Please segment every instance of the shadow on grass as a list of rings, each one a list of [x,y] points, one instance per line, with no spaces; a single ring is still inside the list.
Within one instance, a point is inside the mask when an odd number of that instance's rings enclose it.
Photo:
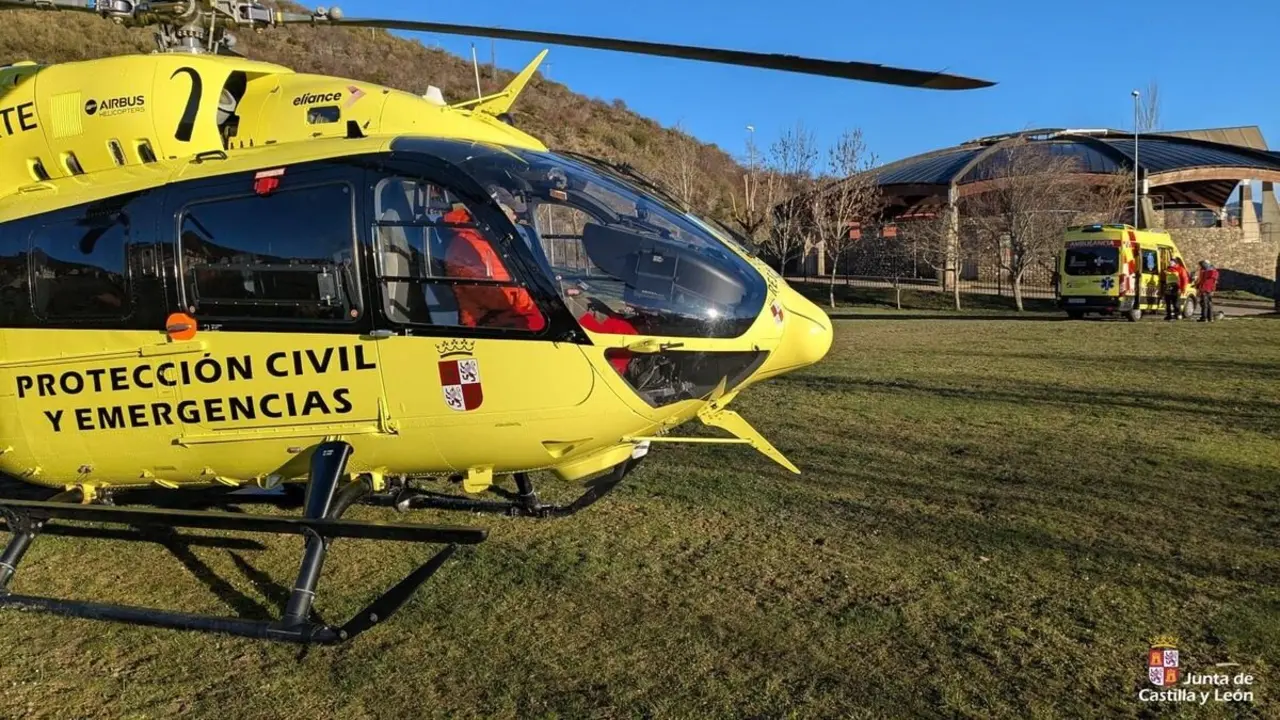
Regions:
[[[127,528],[88,527],[77,525],[62,525],[55,520],[43,527],[39,535],[92,540],[154,543],[163,546],[185,568],[239,617],[256,620],[272,620],[279,616],[288,601],[289,591],[253,566],[232,550],[259,551],[267,549],[262,543],[252,539],[203,535],[184,535],[172,528],[153,526],[138,526]],[[276,613],[245,595],[192,552],[191,547],[206,547],[226,550],[244,576],[252,582],[277,609]],[[0,476],[0,498],[45,501],[58,491]],[[8,523],[0,519],[0,531],[7,534],[10,530]],[[312,621],[323,622],[313,608]]]
[[[1194,359],[1155,355],[1133,356],[1119,353],[1103,357],[1085,354],[986,352],[978,350],[954,351],[939,350],[926,352],[936,356],[968,359],[976,357],[984,357],[1003,360],[1009,359],[1043,361],[1052,363],[1105,366],[1109,369],[1123,368],[1145,373],[1155,370],[1187,371],[1192,372],[1207,371],[1208,375],[1216,371],[1233,371],[1253,377],[1260,376],[1272,376],[1280,378],[1280,364],[1272,362],[1261,362],[1221,359]]]
[[[1280,434],[1280,402],[1242,398],[1233,400],[1230,407],[1224,407],[1222,399],[1188,394],[1180,395],[1150,391],[1136,392],[1119,388],[1079,389],[1040,383],[1020,382],[1016,389],[988,387],[960,387],[931,384],[907,380],[875,380],[823,375],[795,375],[778,377],[775,382],[797,385],[816,392],[841,391],[856,389],[885,393],[906,392],[976,402],[1013,403],[1022,406],[1034,404],[1113,410],[1117,408],[1130,408],[1151,413],[1173,413],[1246,428],[1265,434]]]
[[[891,535],[899,542],[921,544],[953,551],[961,549],[974,555],[991,555],[1001,551],[1016,553],[1060,553],[1074,560],[1088,558],[1113,569],[1113,581],[1127,581],[1131,586],[1150,589],[1151,578],[1128,577],[1127,568],[1153,567],[1171,579],[1165,582],[1169,589],[1185,588],[1185,584],[1171,580],[1176,576],[1189,574],[1200,578],[1267,585],[1274,581],[1274,572],[1264,564],[1244,568],[1227,553],[1219,560],[1203,557],[1190,557],[1182,552],[1178,541],[1169,551],[1146,550],[1148,539],[1136,537],[1131,545],[1121,539],[1101,538],[1094,540],[1079,539],[1038,526],[1044,517],[1026,518],[1012,517],[992,518],[951,514],[939,518],[881,502],[871,503],[850,498],[833,498],[830,503],[846,521],[872,532]],[[1197,546],[1193,537],[1188,544],[1200,553],[1206,552],[1203,547]]]
[[[145,534],[151,540],[163,546],[198,580],[242,618],[258,620],[270,620],[272,616],[269,610],[242,593],[194,554],[187,545],[184,538],[171,529],[165,528],[148,529]]]
[[[1036,566],[1044,555],[1061,555],[1074,564],[1086,558],[1093,567],[1088,570],[1121,584],[1147,590],[1154,581],[1177,593],[1187,589],[1180,576],[1266,585],[1275,576],[1253,540],[1275,532],[1274,503],[1263,491],[1248,491],[1235,484],[1235,480],[1258,470],[1196,460],[1200,474],[1226,482],[1205,495],[1205,488],[1188,485],[1168,487],[1160,476],[1122,469],[1112,483],[1098,487],[1074,469],[1046,474],[1043,466],[1018,467],[1016,456],[1006,460],[1014,466],[995,464],[988,456],[977,466],[908,466],[877,448],[848,449],[842,457],[831,456],[819,467],[806,467],[806,475],[735,488],[692,488],[692,492],[662,493],[664,501],[703,507],[723,502],[765,513],[801,514],[812,522],[801,531],[823,538],[823,525],[851,530],[844,542],[858,544],[860,536],[890,540],[895,552],[910,555],[925,547],[930,554],[970,557],[1005,555],[1017,567]],[[926,441],[919,454],[942,459],[939,443]],[[1135,568],[1154,568],[1158,577],[1133,575]],[[1169,474],[1188,460],[1174,460],[1159,472]],[[724,468],[723,461],[708,466]]]

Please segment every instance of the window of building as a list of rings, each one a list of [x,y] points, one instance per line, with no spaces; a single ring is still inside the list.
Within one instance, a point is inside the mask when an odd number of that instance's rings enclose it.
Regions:
[[[181,254],[187,302],[199,317],[255,318],[338,321],[355,319],[361,314],[359,285],[355,259],[354,213],[351,187],[345,184],[332,184],[281,190],[264,196],[252,195],[191,204],[181,214]]]
[[[461,327],[496,328],[536,332],[546,326],[546,319],[502,255],[501,245],[485,226],[476,223],[470,207],[443,188],[425,181],[388,177],[375,188],[375,239],[380,260],[380,283],[384,309],[388,318],[397,323]]]
[[[38,318],[50,320],[87,320],[124,319],[132,313],[133,304],[130,292],[126,249],[130,236],[128,215],[121,212],[87,213],[75,219],[45,225],[32,234],[30,256],[33,307]]]

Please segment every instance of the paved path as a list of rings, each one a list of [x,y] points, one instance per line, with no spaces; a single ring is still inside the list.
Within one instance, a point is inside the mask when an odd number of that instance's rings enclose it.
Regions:
[[[1264,305],[1260,303],[1234,303],[1226,301],[1215,301],[1214,305],[1215,309],[1221,311],[1225,316],[1232,317],[1236,317],[1260,315],[1270,313],[1275,311],[1274,305]]]

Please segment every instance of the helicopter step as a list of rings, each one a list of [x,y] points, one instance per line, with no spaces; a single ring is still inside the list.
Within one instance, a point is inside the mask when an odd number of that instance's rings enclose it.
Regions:
[[[341,514],[372,491],[367,480],[350,481],[339,487],[352,449],[346,442],[334,441],[320,444],[312,455],[302,517],[283,517],[207,511],[192,511],[77,504],[84,496],[77,490],[65,492],[48,501],[0,499],[0,515],[4,518],[13,537],[0,555],[0,607],[31,609],[66,616],[106,620],[157,627],[197,630],[269,640],[311,644],[338,644],[352,638],[391,616],[461,546],[482,543],[488,534],[482,529],[340,520]],[[193,614],[137,607],[14,594],[8,589],[22,559],[36,538],[50,523],[58,520],[172,528],[189,528],[305,535],[304,555],[294,586],[281,618],[273,621]],[[338,628],[309,621],[322,566],[331,540],[338,537],[445,544],[444,548]]]

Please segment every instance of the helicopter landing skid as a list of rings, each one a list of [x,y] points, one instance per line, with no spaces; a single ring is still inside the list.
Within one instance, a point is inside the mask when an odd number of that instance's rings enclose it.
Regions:
[[[282,517],[240,513],[136,508],[76,504],[79,493],[62,493],[54,501],[0,500],[0,511],[13,537],[0,556],[0,607],[31,609],[66,616],[107,620],[157,627],[196,630],[303,644],[336,644],[349,640],[392,615],[463,544],[478,544],[487,538],[483,529],[339,520],[347,508],[370,493],[368,481],[353,481],[339,487],[352,447],[341,441],[319,444],[312,457],[302,517]],[[180,527],[285,534],[300,533],[306,537],[303,562],[281,618],[274,621],[192,614],[146,608],[14,594],[7,589],[25,553],[47,524],[55,520],[176,528]],[[340,627],[311,622],[311,609],[323,563],[332,539],[339,537],[446,544],[441,550]]]

